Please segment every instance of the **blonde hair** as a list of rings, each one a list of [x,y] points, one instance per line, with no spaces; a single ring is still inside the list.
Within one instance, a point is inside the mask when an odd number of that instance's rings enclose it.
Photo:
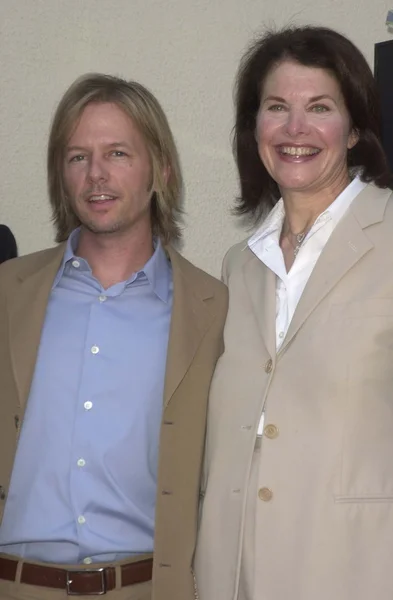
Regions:
[[[141,133],[146,143],[151,162],[153,193],[151,203],[151,217],[153,234],[161,238],[164,245],[181,237],[180,226],[182,191],[182,178],[177,149],[166,117],[160,105],[151,92],[139,83],[108,75],[91,73],[81,76],[68,89],[59,103],[53,120],[49,137],[47,157],[48,188],[53,220],[56,230],[56,241],[60,242],[66,240],[74,228],[81,224],[67,197],[63,175],[65,147],[86,106],[91,103],[114,103],[130,117]]]

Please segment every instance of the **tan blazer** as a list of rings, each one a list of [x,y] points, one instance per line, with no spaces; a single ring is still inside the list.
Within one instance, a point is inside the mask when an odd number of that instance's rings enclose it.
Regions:
[[[156,516],[156,530],[153,577],[153,600],[194,599],[194,587],[191,565],[195,542],[208,390],[216,361],[223,349],[222,333],[227,307],[227,291],[224,285],[191,264],[171,248],[166,248],[173,266],[174,294],[165,386],[164,409],[161,431]],[[0,269],[0,520],[4,509],[16,450],[18,433],[21,426],[34,370],[42,325],[52,284],[64,252],[64,244],[57,247],[4,263]]]
[[[206,458],[205,491],[195,565],[200,600],[362,600],[393,600],[393,193],[368,185],[338,224],[321,255],[302,296],[280,351],[275,352],[275,277],[243,242],[228,253],[223,272],[229,287],[230,303],[224,335],[225,351],[217,365],[210,394]],[[255,568],[254,590],[248,597],[238,588],[245,571],[241,556],[248,519],[255,535],[252,549]],[[265,431],[255,473],[255,483],[246,499],[259,419],[265,409]],[[246,502],[255,509],[253,514],[246,514]]]

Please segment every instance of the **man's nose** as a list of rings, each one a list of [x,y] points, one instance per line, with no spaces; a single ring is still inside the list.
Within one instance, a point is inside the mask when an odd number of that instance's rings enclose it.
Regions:
[[[92,156],[90,159],[89,164],[88,175],[89,179],[93,182],[105,181],[108,179],[108,175],[107,168],[105,164],[104,158]]]

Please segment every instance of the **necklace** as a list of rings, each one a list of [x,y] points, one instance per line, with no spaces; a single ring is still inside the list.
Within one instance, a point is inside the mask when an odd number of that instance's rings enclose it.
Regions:
[[[305,239],[308,232],[307,226],[304,230],[296,234],[291,231],[290,229],[284,234],[287,238],[289,242],[293,249],[293,255],[295,259]],[[291,238],[295,238],[295,242],[294,244]]]
[[[295,259],[299,251],[306,236],[306,230],[303,230],[303,231],[297,234],[294,234],[296,241],[296,245],[293,252],[294,257]]]

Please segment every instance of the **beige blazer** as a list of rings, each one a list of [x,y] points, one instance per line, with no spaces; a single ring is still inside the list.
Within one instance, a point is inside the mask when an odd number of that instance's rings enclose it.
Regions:
[[[164,408],[161,431],[156,514],[156,529],[153,576],[153,600],[194,599],[194,587],[191,566],[195,543],[200,484],[200,474],[205,433],[207,397],[214,366],[223,349],[222,333],[227,307],[227,291],[224,285],[188,262],[169,246],[167,250],[173,269],[174,293],[165,385]],[[0,520],[4,509],[16,450],[18,434],[21,426],[34,370],[41,331],[51,287],[64,253],[64,244],[52,249],[43,251],[5,263],[0,268]]]
[[[211,388],[206,453],[205,493],[195,565],[200,600],[244,600],[239,588],[244,567],[241,556],[247,519],[251,519],[255,534],[253,547],[255,574],[253,600],[393,600],[393,193],[368,185],[338,224],[321,255],[297,307],[287,335],[278,355],[275,349],[275,276],[243,243],[231,249],[224,262],[224,278],[229,285],[230,303],[224,334],[225,350],[217,365]],[[265,431],[257,464],[255,485],[247,496],[258,424],[265,409]],[[256,508],[253,514],[246,514],[246,502]]]

